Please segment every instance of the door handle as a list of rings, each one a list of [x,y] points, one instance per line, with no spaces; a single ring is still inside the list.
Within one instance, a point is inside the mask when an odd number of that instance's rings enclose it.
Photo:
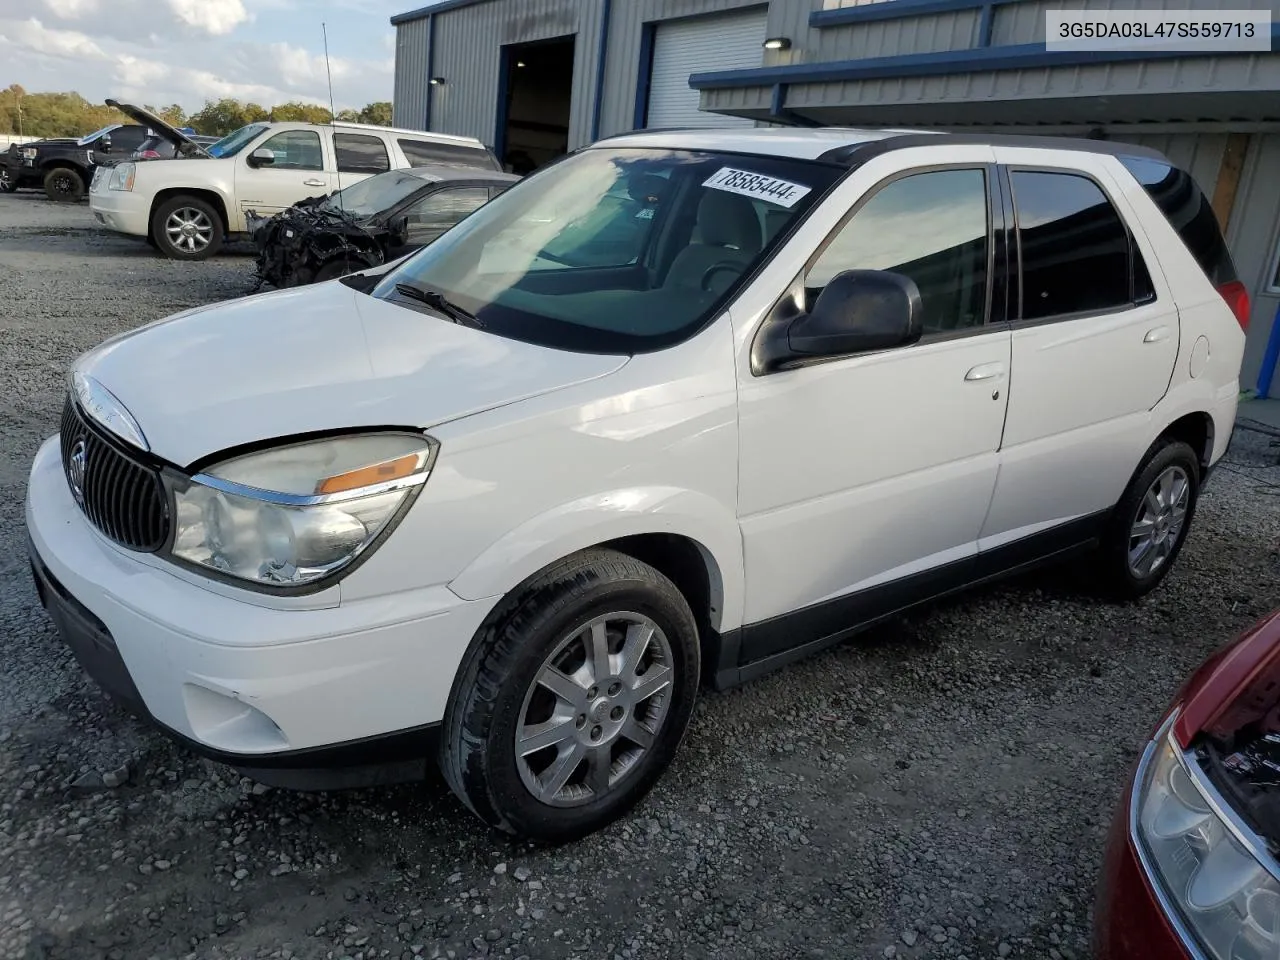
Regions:
[[[992,362],[975,366],[967,372],[964,379],[968,381],[981,381],[1002,378],[1004,373],[1004,364],[999,362]]]
[[[303,181],[303,184],[308,186],[319,187],[326,185],[326,181],[318,179],[312,178]]]
[[[1144,337],[1143,343],[1155,343],[1163,341],[1169,338],[1170,334],[1170,329],[1166,326],[1161,326],[1147,331]]]

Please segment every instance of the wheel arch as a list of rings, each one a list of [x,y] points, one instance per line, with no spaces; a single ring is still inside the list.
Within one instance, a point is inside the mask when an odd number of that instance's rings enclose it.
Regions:
[[[702,627],[718,633],[740,627],[743,605],[744,572],[741,539],[736,517],[728,508],[702,493],[670,489],[616,491],[561,505],[513,529],[480,554],[448,586],[461,597],[474,600],[506,595],[562,559],[592,548],[613,549],[649,564],[673,580],[685,595]]]
[[[87,186],[91,178],[87,168],[73,160],[59,157],[46,160],[42,162],[39,169],[42,174],[46,175],[54,169],[68,169],[77,173]]]
[[[1160,438],[1177,440],[1187,443],[1196,454],[1202,475],[1210,465],[1216,437],[1214,420],[1210,414],[1203,411],[1194,411],[1178,417],[1161,432]]]
[[[211,204],[221,220],[224,236],[230,233],[228,212],[225,200],[217,191],[206,188],[172,187],[159,190],[153,198],[148,215],[148,236],[153,236],[151,222],[154,218],[159,207],[167,201],[180,196],[189,196],[203,200]]]

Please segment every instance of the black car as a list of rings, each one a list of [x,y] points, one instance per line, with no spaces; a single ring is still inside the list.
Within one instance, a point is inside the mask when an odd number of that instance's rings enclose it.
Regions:
[[[432,165],[384,172],[360,181],[326,197],[312,197],[272,217],[257,216],[252,210],[246,212],[247,226],[258,249],[258,280],[281,288],[329,280],[401,257],[430,242],[520,178],[508,173],[447,165]]]
[[[98,165],[112,159],[128,159],[152,133],[145,125],[116,123],[81,138],[52,138],[11,145],[8,152],[0,158],[0,189],[9,192],[25,187],[42,188],[50,199],[60,201],[75,201],[83,197]]]

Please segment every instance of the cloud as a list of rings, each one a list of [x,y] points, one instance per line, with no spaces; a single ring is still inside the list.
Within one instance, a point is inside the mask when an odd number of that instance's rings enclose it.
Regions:
[[[178,103],[193,113],[207,101],[227,97],[250,99],[267,106],[293,99],[329,105],[328,81],[318,27],[303,39],[312,49],[299,45],[295,14],[279,9],[294,0],[0,0],[0,59],[7,77],[32,91],[77,91],[98,103],[107,97],[155,105]],[[353,39],[366,38],[358,56],[331,56],[335,105],[340,109],[391,98],[393,62],[380,41],[394,34],[385,21],[347,14],[345,22],[329,1],[324,7],[307,8],[318,19],[328,19],[331,48],[338,39],[341,52],[351,53]],[[42,12],[24,19],[28,8]]]
[[[216,36],[226,35],[250,18],[241,0],[167,0],[167,6],[182,23]],[[78,0],[69,0],[74,3]]]
[[[106,58],[106,54],[91,38],[81,32],[47,28],[35,17],[22,21],[0,21],[0,42],[20,47],[40,55],[58,58],[73,59],[79,58],[100,60]]]

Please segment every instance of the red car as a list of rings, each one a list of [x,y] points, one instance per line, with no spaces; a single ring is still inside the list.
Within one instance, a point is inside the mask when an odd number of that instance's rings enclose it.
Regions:
[[[1206,661],[1181,689],[1145,749],[1115,817],[1104,866],[1095,921],[1095,960],[1280,960],[1280,774],[1280,611],[1276,611]]]

